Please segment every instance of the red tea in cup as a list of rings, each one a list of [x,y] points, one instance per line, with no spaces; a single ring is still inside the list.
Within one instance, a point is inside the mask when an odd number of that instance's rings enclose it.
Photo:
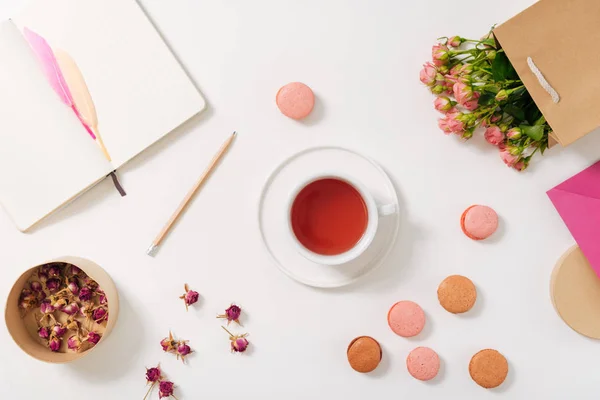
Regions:
[[[368,211],[365,201],[357,189],[352,185],[344,180],[333,178],[324,178],[312,182],[305,186],[298,194],[293,201],[290,212],[291,228],[298,241],[307,249],[317,254],[330,256],[341,254],[352,249],[360,240],[367,229],[368,221]]]

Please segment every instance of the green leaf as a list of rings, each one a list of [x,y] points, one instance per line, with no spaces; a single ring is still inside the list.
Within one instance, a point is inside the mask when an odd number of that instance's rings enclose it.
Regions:
[[[479,97],[478,104],[481,105],[489,105],[494,103],[495,101],[495,96],[493,93],[489,93],[485,92]]]
[[[546,140],[544,141],[542,141],[540,145],[540,152],[543,156],[545,150],[548,148],[548,141]]]
[[[487,45],[491,46],[495,48],[496,46],[496,42],[493,38],[489,38],[482,41],[481,40],[481,44],[486,45]]]
[[[542,114],[532,99],[525,108],[525,113],[526,119],[529,124],[533,124],[536,125],[536,121],[540,121],[539,120],[542,116]]]
[[[537,119],[534,124],[535,125],[542,125],[546,124],[546,120],[544,116],[543,115]]]
[[[523,109],[518,107],[513,104],[507,104],[503,109],[504,112],[514,117],[517,121],[521,121],[525,120],[525,113]]]
[[[540,125],[531,126],[525,125],[521,125],[520,127],[523,132],[524,133],[533,140],[535,141],[539,141],[543,138],[544,134],[544,127]]]
[[[499,51],[496,56],[492,64],[492,73],[494,81],[502,81],[510,79],[519,79],[514,68],[506,55],[503,51]]]

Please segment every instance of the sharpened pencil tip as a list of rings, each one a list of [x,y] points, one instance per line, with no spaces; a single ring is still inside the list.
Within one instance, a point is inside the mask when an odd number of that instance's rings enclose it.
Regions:
[[[232,135],[232,136],[236,136],[237,135],[237,131],[234,131]]]
[[[147,249],[146,254],[152,257],[156,256],[156,254],[158,250],[158,246],[157,246],[153,244]]]

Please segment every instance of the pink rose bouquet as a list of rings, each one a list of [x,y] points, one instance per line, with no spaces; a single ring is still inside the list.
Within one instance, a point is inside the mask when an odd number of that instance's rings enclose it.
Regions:
[[[536,105],[504,52],[498,45],[491,32],[479,40],[470,40],[458,36],[440,38],[432,49],[432,61],[425,63],[420,73],[420,81],[424,84],[437,96],[434,102],[434,108],[444,115],[438,122],[438,126],[446,135],[455,134],[464,139],[470,139],[479,127],[484,128],[484,138],[492,145],[498,148],[500,158],[507,165],[515,170],[522,171],[527,168],[533,155],[539,151],[542,155],[548,146],[548,138],[551,128]]]

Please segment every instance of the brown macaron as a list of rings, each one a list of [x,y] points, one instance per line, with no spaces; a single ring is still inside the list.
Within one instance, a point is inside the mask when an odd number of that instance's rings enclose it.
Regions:
[[[508,363],[505,357],[497,351],[492,349],[484,349],[474,355],[469,364],[469,372],[472,379],[480,386],[488,389],[497,387],[505,381],[508,373]]]
[[[449,312],[454,314],[468,312],[474,305],[477,298],[477,294],[476,287],[470,279],[460,275],[453,275],[444,279],[440,284],[437,291],[438,299],[442,307]]]
[[[358,372],[365,373],[373,371],[380,363],[382,356],[382,351],[378,342],[371,337],[365,336],[361,336],[354,339],[349,345],[347,351],[347,357],[351,367]]]

